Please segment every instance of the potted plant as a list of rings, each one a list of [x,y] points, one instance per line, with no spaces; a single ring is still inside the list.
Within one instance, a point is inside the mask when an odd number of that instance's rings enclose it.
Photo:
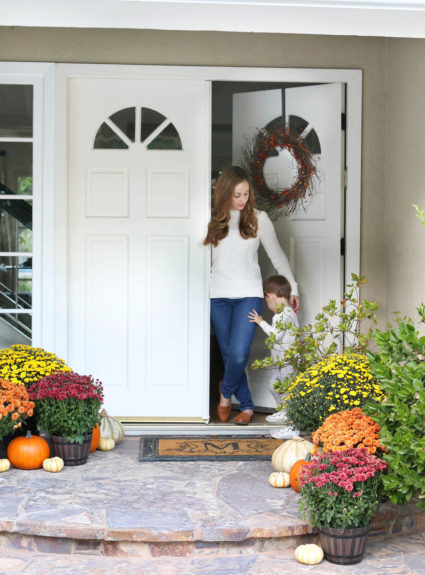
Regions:
[[[372,418],[367,415],[358,407],[353,409],[341,411],[333,414],[327,417],[319,429],[313,433],[312,438],[315,448],[313,454],[319,451],[323,452],[340,451],[355,447],[366,449],[367,453],[372,455],[376,454],[380,455],[385,449],[381,443],[379,437],[380,426]]]
[[[44,349],[22,344],[16,344],[6,348],[0,349],[0,378],[25,387],[28,389],[33,383],[50,374],[62,371],[71,371],[62,359]],[[14,430],[11,435],[10,440],[16,435],[25,435],[25,428],[35,433],[36,429],[35,415],[25,418],[25,425]]]
[[[302,469],[300,483],[300,507],[303,518],[308,518],[312,525],[318,527],[325,558],[330,562],[342,564],[352,564],[360,562],[364,554],[371,518],[380,506],[381,494],[381,475],[387,468],[387,464],[380,459],[367,453],[365,449],[352,448],[342,451],[334,451],[317,456],[310,464]]]
[[[297,376],[295,380],[289,384],[284,400],[284,406],[286,414],[294,427],[304,432],[314,432],[330,414],[357,407],[362,407],[368,399],[379,403],[384,397],[378,382],[371,372],[369,366],[369,361],[365,355],[356,353],[345,353],[326,357]]]
[[[16,429],[20,428],[25,420],[33,415],[34,402],[30,401],[28,391],[24,386],[0,378],[0,439],[2,441],[6,437],[12,434]],[[1,453],[0,458],[5,454]]]
[[[35,382],[52,373],[64,371],[71,371],[64,361],[54,354],[47,351],[42,348],[36,348],[29,345],[16,344],[8,348],[4,348],[0,350],[0,377],[9,381],[23,385],[28,388]]]
[[[48,432],[53,454],[62,458],[66,465],[79,465],[87,462],[92,436],[92,429],[99,421],[99,411],[103,398],[103,390],[101,382],[93,379],[92,375],[83,375],[73,372],[59,372],[47,376],[32,384],[29,390],[30,398],[35,401],[38,429]]]

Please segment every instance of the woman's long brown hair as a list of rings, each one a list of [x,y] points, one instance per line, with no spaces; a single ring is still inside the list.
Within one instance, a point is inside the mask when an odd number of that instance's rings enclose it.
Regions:
[[[245,239],[256,237],[258,226],[258,221],[254,210],[255,206],[255,200],[253,190],[247,174],[243,169],[238,166],[232,166],[224,170],[217,181],[214,193],[214,206],[212,212],[211,219],[208,225],[208,232],[203,245],[211,244],[216,247],[220,241],[226,237],[229,231],[228,224],[230,217],[230,213],[233,193],[236,186],[245,181],[249,183],[249,198],[247,203],[241,213],[239,227],[241,236]]]

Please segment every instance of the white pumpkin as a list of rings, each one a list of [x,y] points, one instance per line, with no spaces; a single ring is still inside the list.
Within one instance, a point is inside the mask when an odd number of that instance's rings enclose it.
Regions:
[[[305,544],[297,547],[295,551],[295,557],[298,562],[309,565],[314,565],[319,563],[323,560],[324,554],[322,549],[318,545],[312,544]]]
[[[56,457],[44,459],[43,464],[43,469],[46,471],[54,473],[62,471],[64,467],[64,462],[62,458],[56,456]]]
[[[3,472],[8,471],[10,468],[10,461],[7,459],[0,459],[0,473]]]
[[[290,484],[290,477],[288,473],[284,472],[274,472],[269,475],[268,481],[271,486],[281,488],[285,488],[289,486]]]
[[[104,451],[108,451],[114,449],[115,445],[115,441],[112,438],[108,437],[101,437],[98,448],[97,449]]]
[[[289,473],[293,464],[300,459],[305,459],[306,455],[310,452],[313,447],[313,443],[298,436],[294,436],[275,449],[272,456],[272,465],[274,470]]]
[[[107,410],[103,409],[100,414],[100,424],[101,438],[112,438],[117,445],[124,437],[125,433],[123,425],[115,418],[108,415]]]

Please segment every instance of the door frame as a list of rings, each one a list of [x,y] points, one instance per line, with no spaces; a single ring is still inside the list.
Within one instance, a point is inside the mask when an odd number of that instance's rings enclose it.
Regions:
[[[33,211],[33,248],[32,252],[33,268],[32,276],[33,282],[31,315],[32,315],[32,345],[39,346],[45,341],[52,350],[53,340],[54,309],[51,305],[54,285],[52,257],[54,242],[52,235],[53,226],[52,209],[54,198],[54,165],[53,161],[55,145],[54,121],[55,91],[55,64],[34,62],[0,62],[0,84],[33,85],[33,189],[32,193]]]
[[[351,273],[360,274],[360,213],[361,191],[361,123],[362,101],[362,71],[348,69],[266,68],[120,65],[110,64],[56,64],[56,83],[51,82],[47,85],[48,101],[54,102],[55,114],[54,131],[55,137],[45,149],[45,154],[54,159],[54,170],[48,170],[46,185],[43,190],[43,204],[46,208],[43,223],[47,232],[43,235],[42,252],[53,265],[53,271],[44,283],[42,297],[44,310],[54,301],[54,322],[48,313],[41,321],[49,320],[50,331],[43,330],[39,344],[54,350],[59,355],[66,358],[67,348],[67,214],[67,129],[68,83],[71,78],[108,78],[141,77],[153,79],[203,80],[207,82],[221,81],[303,83],[344,83],[346,87],[346,146],[345,161],[348,175],[346,187],[345,214],[350,214],[345,219],[345,285],[351,281]],[[204,353],[206,410],[208,401],[207,381],[209,381],[209,338],[210,330],[208,308],[209,258],[205,259],[204,280],[206,304],[204,318]],[[207,177],[202,192],[210,195],[210,181]],[[207,130],[211,129],[211,113],[205,119]],[[45,115],[45,126],[51,125],[51,116]],[[209,157],[206,161],[211,162],[211,148],[208,144]],[[51,203],[54,197],[54,209]]]

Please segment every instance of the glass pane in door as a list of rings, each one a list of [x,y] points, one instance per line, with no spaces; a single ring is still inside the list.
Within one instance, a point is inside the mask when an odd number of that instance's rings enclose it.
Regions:
[[[20,142],[0,142],[0,194],[25,194],[32,193],[32,143]]]
[[[31,138],[33,135],[33,85],[20,85],[2,84],[0,87],[0,137],[27,137]]]

